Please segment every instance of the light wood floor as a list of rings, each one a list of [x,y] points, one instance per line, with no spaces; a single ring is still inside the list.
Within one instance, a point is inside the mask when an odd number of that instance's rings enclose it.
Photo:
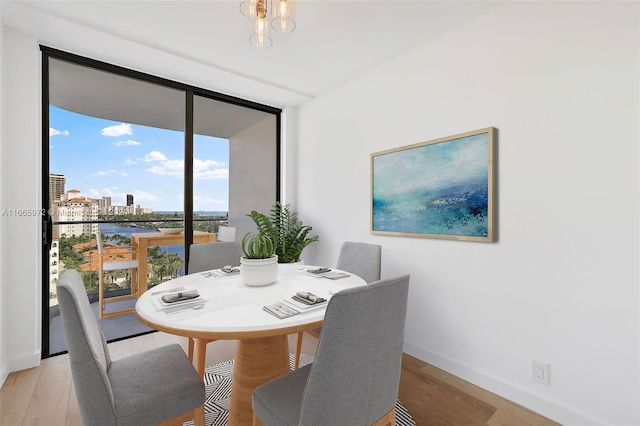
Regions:
[[[550,425],[556,423],[408,355],[404,355],[399,397],[418,425],[478,425],[501,426]],[[0,390],[0,426],[32,425],[60,426],[81,424],[67,354],[43,360],[41,367],[11,373]],[[179,343],[186,349],[186,339],[158,332],[109,344],[111,356],[114,360],[170,343]],[[234,357],[234,341],[220,341],[208,344],[207,365],[230,359]],[[317,340],[305,334],[303,353],[314,353]],[[293,352],[294,337],[290,336],[290,346]]]

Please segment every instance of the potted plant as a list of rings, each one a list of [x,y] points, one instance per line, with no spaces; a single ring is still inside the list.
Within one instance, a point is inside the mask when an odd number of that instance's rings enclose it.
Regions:
[[[297,212],[291,210],[290,205],[284,205],[277,201],[271,210],[270,216],[254,211],[247,215],[252,218],[261,234],[268,235],[274,243],[275,247],[275,254],[277,254],[279,263],[294,263],[300,261],[300,257],[302,252],[305,247],[319,239],[318,235],[310,237],[307,235],[313,230],[311,226],[305,225],[298,218]]]
[[[263,286],[271,284],[276,281],[278,273],[278,257],[275,253],[275,245],[269,235],[264,234],[259,232],[255,234],[248,232],[243,237],[241,245],[243,254],[240,260],[240,274],[244,284],[250,286]]]

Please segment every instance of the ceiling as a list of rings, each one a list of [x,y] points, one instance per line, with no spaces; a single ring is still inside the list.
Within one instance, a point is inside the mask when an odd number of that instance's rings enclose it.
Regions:
[[[402,0],[370,1],[296,0],[296,30],[291,34],[269,33],[275,43],[269,49],[257,49],[248,44],[252,25],[239,11],[239,0],[221,1],[2,1],[2,20],[12,26],[28,28],[24,11],[35,12],[74,26],[83,28],[194,62],[214,72],[220,72],[241,77],[249,84],[256,84],[295,95],[299,104],[411,50],[481,15],[505,2],[501,1],[406,1]],[[27,31],[38,33],[45,26],[33,24]]]
[[[185,131],[185,92],[162,86],[86,67],[51,58],[49,62],[49,100],[51,104],[63,109],[99,118],[177,131]],[[228,139],[259,122],[266,119],[276,120],[274,115],[253,109],[211,99],[194,95],[193,120],[195,134],[212,136]]]

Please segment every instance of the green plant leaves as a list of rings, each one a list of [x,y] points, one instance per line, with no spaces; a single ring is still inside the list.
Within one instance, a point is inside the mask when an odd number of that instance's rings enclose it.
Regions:
[[[276,255],[277,253],[279,263],[290,263],[299,261],[301,253],[306,246],[318,240],[319,236],[308,237],[309,232],[312,231],[312,227],[304,224],[298,218],[298,213],[290,210],[290,205],[284,205],[278,202],[272,207],[269,217],[254,210],[248,216],[252,218],[258,229],[259,234],[267,235],[274,242]]]
[[[243,237],[241,245],[244,257],[252,259],[263,259],[271,257],[275,252],[275,246],[272,240],[268,235],[260,233],[254,234],[248,232]]]

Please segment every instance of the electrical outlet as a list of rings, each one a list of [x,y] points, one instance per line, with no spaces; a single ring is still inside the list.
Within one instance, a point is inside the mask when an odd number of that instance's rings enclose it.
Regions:
[[[546,385],[549,385],[549,364],[546,364],[535,361],[532,361],[532,378],[533,380]]]

